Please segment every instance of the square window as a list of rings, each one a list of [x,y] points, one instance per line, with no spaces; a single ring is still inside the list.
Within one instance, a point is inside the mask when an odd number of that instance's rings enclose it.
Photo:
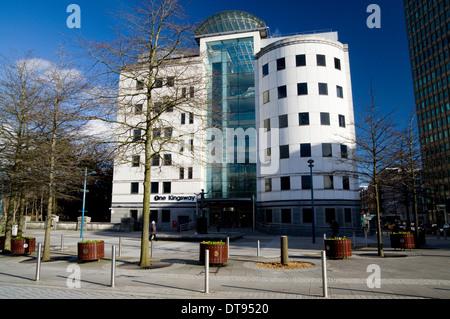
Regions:
[[[289,145],[284,145],[280,146],[280,159],[284,159],[289,158]]]
[[[302,54],[303,55],[296,55],[296,65],[297,67],[302,66],[306,66],[306,55]]]
[[[143,110],[143,104],[137,104],[135,107],[134,115],[135,113],[135,115],[139,115],[142,114]]]
[[[352,219],[351,208],[344,208],[344,217],[345,223],[352,223]]]
[[[193,179],[193,167],[189,167],[188,170],[188,179]]]
[[[325,55],[319,55],[318,53],[317,58],[317,66],[326,66],[326,60]]]
[[[179,170],[179,179],[184,179],[184,169],[182,166]]]
[[[341,158],[348,158],[348,147],[345,145],[341,144],[340,146],[341,154]]]
[[[301,176],[301,180],[302,186],[301,184],[302,189],[311,189],[311,176],[309,175],[303,175],[305,176]]]
[[[262,75],[265,76],[269,74],[269,65],[268,63],[264,65],[263,64],[262,71]]]
[[[142,134],[140,129],[137,129],[133,131],[133,142],[136,142],[141,140],[141,134]]]
[[[310,208],[304,208],[302,212],[303,212],[302,216],[303,220],[303,223],[312,223],[312,209]]]
[[[328,95],[328,90],[327,83],[319,83],[319,95]]]
[[[290,190],[290,176],[284,176],[280,178],[281,186],[281,190]]]
[[[326,223],[330,224],[332,221],[336,219],[335,213],[335,209],[333,208],[326,208],[325,211],[325,215]]]
[[[170,210],[162,210],[162,222],[169,223],[170,223],[171,219],[171,217]]]
[[[322,112],[320,113],[321,125],[330,125],[330,117],[329,113],[324,113]]]
[[[142,90],[144,87],[144,82],[140,80],[137,80],[136,83],[136,89],[138,90]]]
[[[305,144],[300,144],[300,156],[303,157],[311,157],[311,144],[309,143],[303,143]]]
[[[157,78],[155,79],[154,88],[161,88],[163,85],[163,80],[159,78]]]
[[[350,190],[350,178],[347,176],[343,176],[342,180],[343,184],[343,189],[346,190]]]
[[[278,88],[278,99],[286,98],[287,96],[287,87],[285,86],[281,86],[279,87]]]
[[[340,86],[336,86],[337,92],[337,97],[342,98],[343,98],[343,88]]]
[[[151,182],[151,194],[158,194],[159,192],[159,182]]]
[[[163,193],[166,194],[171,193],[171,182],[163,182]]]
[[[336,58],[334,58],[335,68],[339,70],[341,70],[341,64],[340,59]]]
[[[186,114],[185,113],[181,113],[181,123],[183,126],[186,122]]]
[[[339,117],[339,125],[340,127],[344,127],[345,128],[346,126],[345,121],[345,117],[346,116],[342,115],[337,116]]]
[[[191,112],[189,112],[189,124],[193,124],[194,122],[194,114]]]
[[[175,83],[175,77],[168,77],[167,80],[167,86],[169,87],[173,87]]]
[[[153,221],[157,222],[158,220],[158,210],[150,210],[150,220]]]
[[[263,104],[265,104],[269,102],[270,102],[270,97],[269,92],[268,90],[264,92],[263,95]]]
[[[271,130],[270,119],[269,117],[269,119],[265,119],[264,122],[264,131],[267,132]]]
[[[309,113],[299,113],[299,125],[301,126],[305,125],[309,125]]]
[[[306,95],[308,94],[308,90],[307,83],[298,83],[297,86],[298,95]]]
[[[322,146],[322,156],[325,157],[332,157],[332,144],[330,143],[323,143]]]
[[[139,183],[134,182],[132,183],[131,184],[131,194],[138,194],[139,192]]]
[[[288,116],[287,114],[285,115],[280,115],[279,118],[279,128],[284,128],[288,127]]]
[[[265,181],[265,192],[271,192],[272,190],[272,179],[270,178],[266,178]]]
[[[160,164],[160,158],[159,154],[154,154],[153,156],[152,154],[151,161],[151,166],[159,166]]]
[[[332,189],[334,188],[333,181],[333,176],[331,175],[325,175],[324,178],[324,188],[327,189]]]
[[[167,166],[173,165],[172,164],[172,158],[171,154],[164,154],[164,164],[162,165]]]
[[[132,157],[132,167],[139,167],[140,165],[140,156],[138,155],[136,155]]]
[[[291,209],[282,209],[281,212],[281,222],[284,223],[291,223]]]
[[[277,59],[277,70],[282,70],[286,68],[285,62],[285,58],[279,58],[281,59]]]

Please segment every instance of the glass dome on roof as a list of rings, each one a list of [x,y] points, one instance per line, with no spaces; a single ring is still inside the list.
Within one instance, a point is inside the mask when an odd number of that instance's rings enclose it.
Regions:
[[[198,26],[194,32],[196,37],[201,36],[213,34],[227,33],[239,31],[260,30],[266,30],[266,25],[264,21],[257,17],[251,14],[241,11],[225,11],[216,14],[210,17],[204,21]]]

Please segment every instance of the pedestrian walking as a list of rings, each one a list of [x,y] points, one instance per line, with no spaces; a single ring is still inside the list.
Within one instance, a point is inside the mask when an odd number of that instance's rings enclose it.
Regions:
[[[152,221],[151,230],[150,234],[151,234],[150,240],[154,240],[157,241],[156,234],[157,234],[155,221]]]

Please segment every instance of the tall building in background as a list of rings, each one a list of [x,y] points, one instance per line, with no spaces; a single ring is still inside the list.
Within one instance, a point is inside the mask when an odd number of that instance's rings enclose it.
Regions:
[[[174,136],[189,136],[183,151],[201,150],[196,156],[199,161],[194,165],[179,168],[181,157],[179,148],[165,154],[170,160],[156,163],[152,173],[151,219],[156,221],[161,230],[196,221],[198,217],[206,217],[210,227],[220,219],[222,227],[253,227],[259,222],[294,227],[298,235],[311,233],[313,217],[316,226],[328,231],[331,220],[338,220],[342,230],[360,228],[360,209],[356,166],[345,162],[349,152],[355,149],[355,134],[348,46],[339,42],[337,32],[317,33],[283,37],[270,37],[266,23],[254,15],[240,11],[226,11],[214,15],[202,22],[195,31],[195,38],[199,46],[199,54],[186,58],[204,79],[202,84],[191,88],[189,84],[171,81],[169,85],[162,85],[161,90],[178,90],[205,97],[203,119],[175,111],[161,116],[170,118],[173,127],[167,130]],[[115,163],[111,215],[111,222],[120,222],[121,218],[132,217],[139,223],[142,212],[143,169],[131,159],[127,163]],[[139,84],[122,81],[121,87],[133,89]],[[314,161],[312,185],[309,164],[310,158]],[[311,188],[315,198],[315,214],[312,213]],[[133,116],[139,117],[139,112],[126,120],[133,121]],[[211,154],[211,145],[218,145]],[[212,156],[214,161],[206,160]],[[140,154],[129,154],[136,157]]]
[[[449,53],[450,31],[450,0],[404,0],[405,13],[413,79],[417,115],[423,166],[423,179],[425,187],[425,195],[426,205],[432,221],[445,221],[443,210],[445,204],[450,195],[450,96],[450,60]]]

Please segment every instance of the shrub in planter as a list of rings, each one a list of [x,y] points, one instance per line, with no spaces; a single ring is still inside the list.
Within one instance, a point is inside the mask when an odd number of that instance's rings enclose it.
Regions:
[[[201,263],[205,264],[205,250],[209,250],[209,263],[213,265],[224,264],[227,262],[228,256],[228,245],[221,241],[217,242],[213,242],[209,241],[210,242],[204,242],[200,243],[200,254],[199,259]]]
[[[392,248],[407,249],[411,249],[415,248],[414,236],[415,235],[409,232],[399,232],[395,233],[395,232],[390,235],[391,246]]]
[[[35,251],[35,238],[31,237],[14,237],[12,238],[11,239],[11,253],[15,255],[28,254],[30,254]]]
[[[78,242],[78,260],[83,261],[91,261],[98,260],[104,258],[104,241],[98,240],[87,240],[89,241],[84,241]]]
[[[336,238],[325,239],[324,242],[324,247],[326,252],[326,256],[329,258],[347,258],[352,256],[351,241],[350,239],[343,237],[334,237]]]

